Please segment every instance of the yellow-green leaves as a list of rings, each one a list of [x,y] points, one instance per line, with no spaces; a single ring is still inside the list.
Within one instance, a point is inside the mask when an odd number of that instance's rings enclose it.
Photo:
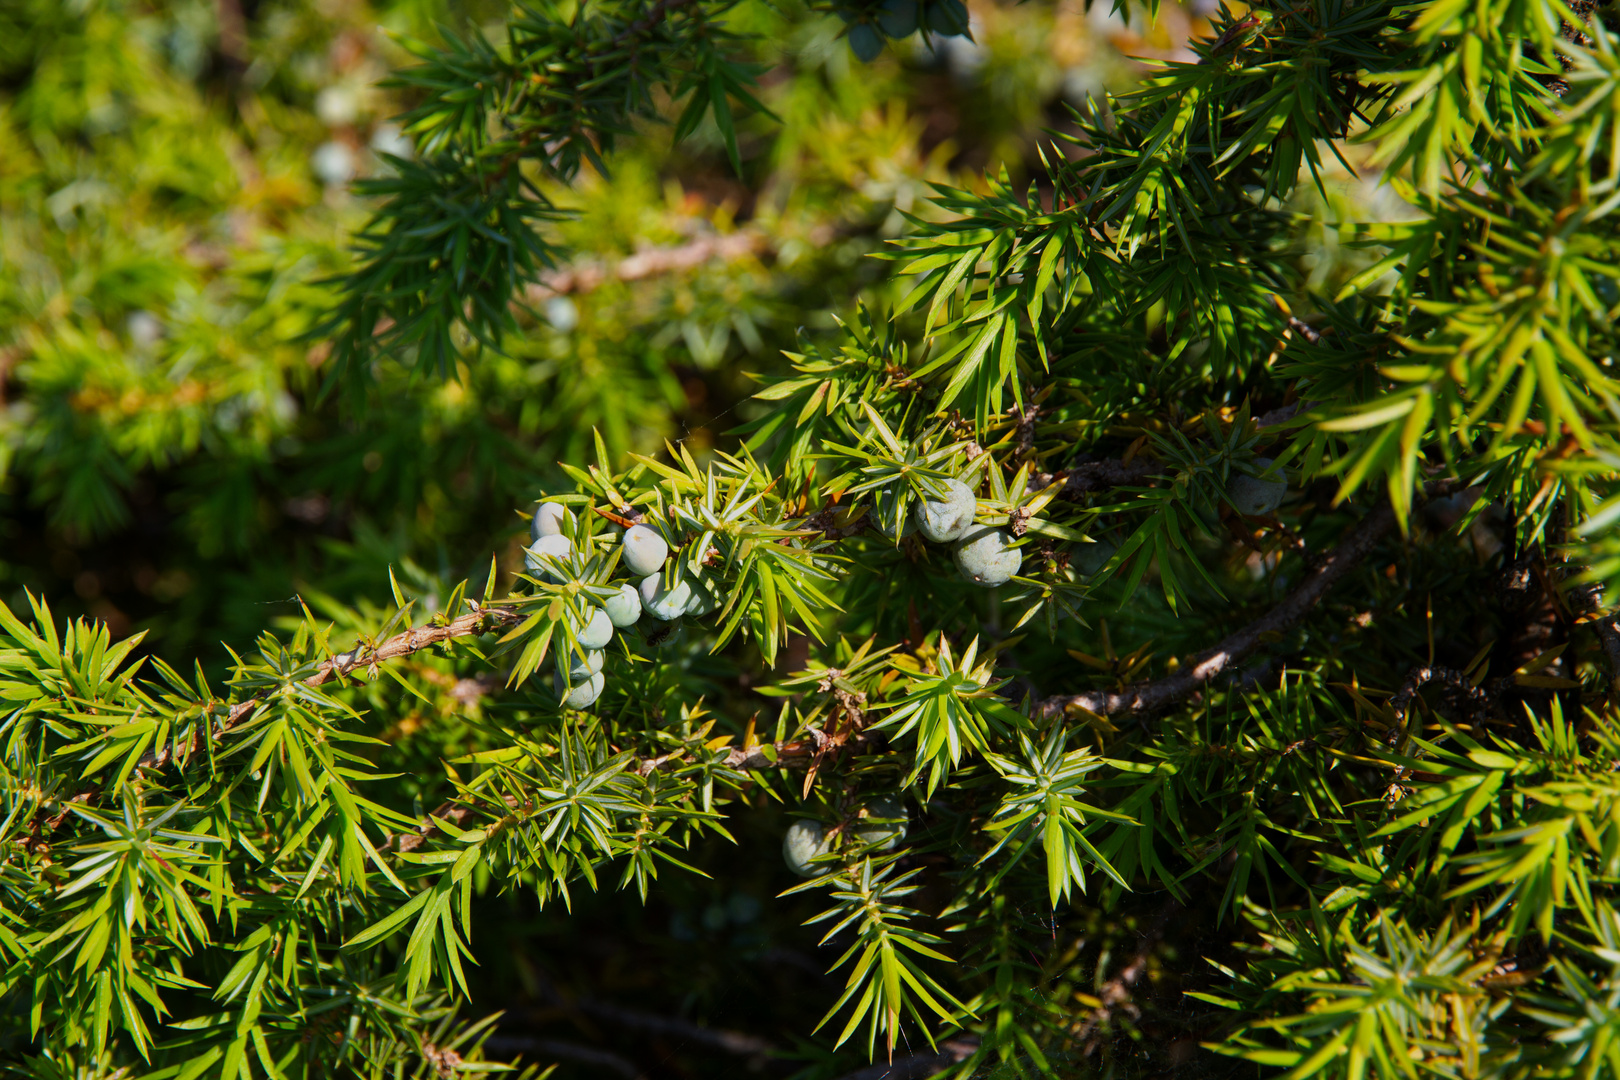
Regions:
[[[1410,170],[1420,188],[1432,194],[1457,177],[1450,173],[1455,168],[1467,169],[1481,133],[1491,161],[1500,166],[1509,148],[1519,147],[1532,134],[1552,97],[1544,77],[1559,71],[1548,62],[1558,49],[1559,26],[1571,12],[1558,0],[1437,0],[1425,5],[1402,36],[1394,68],[1369,74],[1368,81],[1393,88],[1361,139],[1379,144],[1373,161],[1395,173]],[[1531,59],[1530,47],[1545,59]]]
[[[987,759],[1008,787],[985,829],[998,839],[980,861],[987,862],[1009,848],[1011,861],[1016,862],[1038,843],[1045,859],[1048,895],[1053,908],[1070,898],[1072,886],[1085,892],[1085,865],[1099,869],[1126,890],[1130,886],[1085,834],[1087,825],[1093,820],[1108,820],[1127,825],[1138,825],[1129,816],[1106,810],[1079,799],[1087,790],[1084,777],[1106,765],[1102,759],[1084,750],[1066,751],[1063,725],[1055,723],[1040,747],[1023,731],[1018,731],[1018,758],[989,754]]]
[[[940,637],[936,673],[920,672],[912,668],[900,668],[908,680],[905,692],[873,730],[893,730],[892,739],[914,736],[913,778],[928,770],[928,791],[935,791],[968,751],[987,751],[993,735],[1004,735],[1022,724],[1022,718],[995,694],[1000,682],[993,675],[993,662],[978,663],[978,641],[976,637],[956,659],[948,639]]]
[[[973,1014],[921,966],[924,959],[950,964],[950,958],[933,947],[944,943],[942,938],[908,925],[922,914],[897,902],[916,890],[917,869],[896,874],[898,854],[865,858],[832,874],[822,876],[783,892],[784,896],[820,887],[831,887],[834,905],[806,924],[833,922],[822,943],[849,927],[856,930],[856,942],[832,965],[834,971],[853,961],[843,994],[817,1025],[818,1030],[851,1003],[850,1016],[836,1040],[840,1046],[864,1024],[869,1055],[881,1033],[890,1055],[901,1038],[904,1020],[912,1021],[932,1046],[932,1023],[955,1024]]]

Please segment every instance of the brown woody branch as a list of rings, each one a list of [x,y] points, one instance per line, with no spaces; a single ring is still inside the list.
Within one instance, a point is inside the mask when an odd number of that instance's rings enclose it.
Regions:
[[[1330,555],[1309,571],[1304,583],[1270,613],[1191,659],[1185,672],[1118,691],[1100,691],[1046,698],[1037,705],[1037,716],[1054,716],[1073,710],[1105,715],[1155,711],[1191,695],[1211,679],[1254,650],[1268,634],[1278,633],[1300,621],[1338,579],[1355,566],[1396,523],[1387,502],[1361,521]],[[378,664],[416,652],[452,638],[476,634],[516,622],[522,615],[509,607],[489,607],[476,609],[447,623],[404,631],[372,649],[354,649],[325,661],[303,684],[314,687],[363,667],[374,673]],[[867,738],[851,729],[840,737],[815,734],[813,738],[731,748],[718,763],[723,767],[742,771],[784,768],[809,768],[828,753],[864,742]],[[445,803],[411,832],[388,835],[382,850],[415,851],[439,830],[440,819],[461,828],[479,811],[477,806]],[[260,694],[235,705],[213,735],[217,737],[251,715],[268,697]],[[632,771],[643,777],[685,759],[688,751],[682,750],[638,761]],[[168,757],[167,746],[150,760],[160,766]]]
[[[573,1042],[520,1035],[494,1034],[485,1039],[482,1045],[489,1054],[508,1055],[523,1053],[533,1053],[542,1057],[575,1062],[624,1077],[628,1080],[645,1080],[645,1074],[630,1060],[606,1050]]]
[[[625,1007],[613,1002],[574,996],[563,992],[543,970],[535,972],[536,996],[547,1005],[577,1021],[586,1018],[602,1022],[622,1030],[636,1031],[698,1044],[750,1059],[750,1071],[755,1071],[779,1050],[769,1039],[739,1031],[709,1027],[683,1019]]]
[[[622,45],[634,41],[666,19],[671,12],[687,5],[693,0],[658,0],[642,18],[629,24],[613,39],[615,45]]]
[[[1334,551],[1309,571],[1302,585],[1264,616],[1188,660],[1184,670],[1162,679],[1138,684],[1116,691],[1095,691],[1046,698],[1037,705],[1037,714],[1046,718],[1070,711],[1109,715],[1158,711],[1193,694],[1217,675],[1256,649],[1267,636],[1287,629],[1303,619],[1337,580],[1354,567],[1395,524],[1394,512],[1386,502],[1356,525]]]
[[[1388,704],[1396,719],[1396,726],[1391,729],[1390,738],[1393,743],[1404,732],[1407,715],[1420,690],[1429,683],[1441,684],[1444,701],[1454,716],[1470,724],[1482,723],[1489,715],[1493,700],[1490,692],[1473,684],[1466,673],[1452,668],[1436,665],[1422,665],[1412,669]]]
[[[811,740],[795,740],[787,742],[731,748],[718,764],[727,768],[748,771],[756,771],[787,767],[808,767],[818,747]],[[643,777],[659,769],[677,763],[688,755],[683,750],[639,761],[634,771]]]
[[[699,237],[681,245],[646,249],[611,265],[592,262],[581,262],[569,267],[543,273],[537,283],[528,287],[525,298],[531,302],[542,301],[556,295],[587,293],[600,287],[609,280],[628,282],[695,269],[714,259],[730,262],[765,252],[769,247],[769,239],[758,231],[747,229],[730,234]]]
[[[409,629],[390,638],[372,649],[356,648],[335,656],[319,665],[315,673],[303,680],[303,686],[320,687],[334,676],[345,676],[359,668],[365,668],[374,677],[379,663],[403,657],[457,637],[475,635],[512,624],[521,618],[520,613],[510,607],[475,607],[473,610],[442,625]],[[268,700],[270,694],[259,694],[232,705],[224,720],[210,733],[215,740],[249,717]],[[171,747],[166,745],[146,756],[140,763],[141,768],[161,767],[170,759]],[[194,747],[201,738],[200,731],[194,741]]]
[[[1257,428],[1263,430],[1267,428],[1283,424],[1293,419],[1300,411],[1310,409],[1315,402],[1296,401],[1264,413],[1255,419]]]
[[[475,609],[442,625],[409,629],[390,638],[373,649],[355,649],[339,654],[320,664],[315,674],[303,680],[303,685],[314,688],[324,684],[335,675],[346,676],[358,668],[365,668],[374,677],[379,663],[407,656],[456,637],[478,635],[516,622],[523,616],[514,609],[502,607],[475,607]],[[265,701],[267,695],[259,695],[234,705],[219,731],[223,732],[238,723]]]
[[[1042,473],[1034,476],[1034,488],[1040,489],[1058,480],[1065,481],[1060,496],[1068,498],[1098,489],[1135,485],[1158,473],[1165,472],[1165,463],[1138,455],[1129,460],[1115,459],[1079,463],[1069,469],[1050,474]],[[1263,429],[1288,422],[1303,409],[1310,407],[1310,402],[1297,401],[1261,415],[1255,421],[1258,428]]]
[[[1128,462],[1112,460],[1082,463],[1069,470],[1064,478],[1063,496],[1069,497],[1101,488],[1124,486],[1138,484],[1150,476],[1164,471],[1164,463],[1139,456]]]

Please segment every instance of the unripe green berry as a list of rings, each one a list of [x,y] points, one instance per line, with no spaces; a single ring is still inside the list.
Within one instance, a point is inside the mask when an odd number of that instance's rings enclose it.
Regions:
[[[626,583],[620,585],[618,594],[604,601],[604,609],[615,627],[624,628],[634,625],[641,617],[642,607],[639,593],[636,586]]]
[[[865,807],[868,819],[899,819],[876,822],[865,820],[854,831],[855,838],[862,844],[878,846],[877,851],[892,851],[906,834],[908,813],[904,804],[899,798],[892,796],[879,796],[869,801]]]
[[[542,536],[527,549],[525,559],[526,565],[530,572],[548,581],[557,582],[562,581],[562,576],[546,568],[541,559],[543,555],[559,561],[566,559],[572,552],[572,545],[568,538],[559,534]]]
[[[622,540],[622,562],[633,575],[645,577],[660,570],[669,555],[668,543],[657,532],[644,525],[637,525],[627,530]]]
[[[560,655],[568,661],[567,676],[570,683],[576,685],[601,671],[605,660],[605,652],[601,649],[586,649],[583,659],[574,650],[566,650]]]
[[[688,583],[692,591],[691,599],[688,603],[685,614],[695,617],[699,617],[709,614],[720,606],[721,598],[719,584],[712,578],[688,575],[683,575],[683,579]]]
[[[891,38],[899,39],[907,37],[918,28],[918,10],[916,0],[886,0],[879,15],[879,23],[884,33]]]
[[[577,631],[576,638],[581,647],[588,649],[601,649],[611,641],[614,633],[614,625],[604,608],[593,608],[584,627]]]
[[[640,600],[645,611],[657,619],[668,621],[676,619],[685,613],[692,601],[693,595],[691,586],[684,576],[678,577],[672,587],[664,588],[662,573],[654,573],[644,577],[639,586]]]
[[[859,60],[868,62],[876,58],[882,50],[883,38],[873,26],[862,23],[850,27],[848,37],[850,47]]]
[[[1265,479],[1244,474],[1234,474],[1229,481],[1227,494],[1235,509],[1241,514],[1248,516],[1270,514],[1280,504],[1287,492],[1287,481],[1280,476],[1276,479]],[[1271,458],[1257,458],[1254,464],[1262,472],[1274,463]]]
[[[562,706],[575,709],[584,709],[593,704],[599,697],[605,685],[605,676],[599,672],[572,687],[561,673],[554,674],[553,682],[554,692]]]
[[[1006,532],[985,526],[970,531],[956,545],[952,554],[959,569],[966,578],[983,587],[999,586],[1012,578],[1021,566],[1022,552],[1013,546]]]
[[[562,504],[554,502],[544,502],[539,505],[531,520],[531,540],[536,541],[545,536],[560,535],[567,512]]]
[[[783,857],[794,874],[803,877],[815,877],[827,868],[813,864],[813,860],[829,851],[831,846],[826,827],[822,823],[808,819],[797,819],[789,827],[783,841]]]
[[[977,501],[972,488],[953,478],[945,483],[949,493],[945,500],[924,499],[914,506],[914,515],[917,526],[925,538],[936,543],[949,543],[960,539],[972,526],[977,507]]]
[[[1116,553],[1117,547],[1109,541],[1100,541],[1092,543],[1079,545],[1073,552],[1070,564],[1080,573],[1088,576],[1098,573]]]
[[[674,649],[684,645],[687,635],[685,625],[678,621],[656,622],[644,626],[642,632],[649,645],[657,649]]]

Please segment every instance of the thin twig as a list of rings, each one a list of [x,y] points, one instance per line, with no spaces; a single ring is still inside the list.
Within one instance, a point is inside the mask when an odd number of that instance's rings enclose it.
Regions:
[[[759,1036],[731,1030],[707,1027],[689,1020],[625,1007],[612,1002],[569,996],[560,991],[552,980],[542,972],[538,974],[538,996],[566,1013],[583,1014],[616,1026],[697,1043],[737,1055],[752,1058],[766,1058],[777,1053],[778,1049],[771,1041]]]
[[[740,1056],[752,1058],[768,1058],[778,1050],[770,1041],[759,1036],[731,1030],[706,1027],[686,1020],[627,1008],[608,1002],[580,999],[571,1003],[573,1007],[593,1017],[622,1027],[699,1044]]]
[[[479,607],[440,626],[426,626],[407,630],[390,638],[373,649],[354,648],[321,663],[315,673],[303,680],[303,685],[314,688],[324,684],[335,674],[344,676],[361,667],[370,669],[374,676],[377,664],[409,655],[450,639],[481,634],[517,622],[522,616],[515,608]],[[259,694],[232,705],[224,720],[209,734],[217,739],[248,718],[269,699],[270,694]],[[171,745],[167,744],[148,755],[139,763],[142,768],[162,767],[170,759]]]
[[[818,750],[825,752],[823,744],[807,739],[731,748],[716,764],[721,767],[744,771],[760,771],[781,768],[808,768],[816,759]],[[440,831],[439,822],[446,821],[459,829],[465,826],[481,809],[480,805],[445,802],[420,822],[414,832],[387,833],[378,850],[398,852],[416,851]],[[628,771],[644,777],[661,768],[671,767],[690,757],[685,749],[634,762]],[[838,742],[839,747],[863,745],[867,740],[865,736],[854,735]],[[516,797],[506,796],[508,810],[518,809]]]
[[[810,740],[794,740],[775,744],[760,744],[748,747],[734,747],[717,763],[722,767],[739,770],[754,771],[788,767],[808,767],[817,750],[817,744]],[[688,757],[685,749],[640,761],[633,771],[642,776],[647,776],[656,770],[673,765]]]
[[[321,663],[314,674],[302,681],[303,685],[313,688],[325,684],[333,675],[346,676],[358,668],[368,668],[374,676],[379,663],[407,656],[456,637],[479,635],[516,622],[523,616],[515,608],[479,607],[440,626],[427,626],[406,630],[370,650],[356,648]],[[233,706],[219,731],[223,732],[240,722],[264,702],[268,695],[257,695]]]
[[[1315,403],[1297,400],[1291,403],[1269,411],[1255,418],[1256,427],[1261,430],[1286,423],[1294,418],[1299,412],[1308,409]]]
[[[622,45],[642,35],[664,20],[671,12],[687,5],[693,0],[657,0],[644,17],[627,25],[613,40],[615,45]]]
[[[1150,476],[1164,471],[1164,463],[1138,455],[1130,461],[1108,460],[1080,463],[1067,470],[1048,476],[1036,477],[1037,486],[1043,487],[1060,478],[1064,480],[1064,486],[1060,494],[1067,499],[1100,488],[1135,485]]]
[[[1413,668],[1388,704],[1399,726],[1404,726],[1408,711],[1421,688],[1427,684],[1437,682],[1443,685],[1446,702],[1460,720],[1470,724],[1479,723],[1488,716],[1492,702],[1492,694],[1472,683],[1466,673],[1452,668],[1435,665],[1424,665]]]
[[[584,262],[542,273],[537,282],[526,289],[526,299],[531,302],[543,301],[557,295],[589,293],[610,280],[629,282],[696,269],[712,260],[732,262],[760,254],[768,250],[770,241],[762,233],[746,229],[730,234],[699,237],[679,246],[648,248],[611,265]]]
[[[1183,671],[1162,679],[1135,685],[1118,691],[1095,691],[1049,697],[1038,703],[1038,715],[1049,718],[1072,710],[1107,715],[1156,711],[1192,695],[1216,675],[1257,648],[1268,635],[1278,633],[1296,624],[1312,609],[1334,583],[1359,562],[1395,524],[1394,512],[1386,502],[1356,525],[1334,551],[1309,571],[1302,585],[1267,614],[1208,649],[1191,657]]]
[[[1098,489],[1136,485],[1151,476],[1166,472],[1165,463],[1138,455],[1129,460],[1117,459],[1081,462],[1068,469],[1052,473],[1037,473],[1033,479],[1035,489],[1043,488],[1057,480],[1065,481],[1059,495],[1069,498]],[[1302,410],[1310,407],[1313,402],[1297,401],[1266,413],[1256,419],[1256,426],[1261,430],[1286,423]]]

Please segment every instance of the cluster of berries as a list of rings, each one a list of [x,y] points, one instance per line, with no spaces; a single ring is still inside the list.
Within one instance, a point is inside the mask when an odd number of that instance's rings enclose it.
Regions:
[[[1008,533],[995,527],[974,524],[978,501],[971,488],[957,479],[945,481],[948,495],[943,499],[923,499],[915,504],[910,520],[903,521],[899,538],[919,533],[930,542],[951,545],[953,558],[959,570],[966,579],[987,588],[1005,584],[1019,571],[1023,556]],[[888,495],[878,496],[880,517],[883,502]]]
[[[616,630],[636,625],[644,614],[666,625],[646,635],[658,645],[679,642],[681,617],[706,615],[720,606],[722,598],[716,581],[695,574],[685,566],[671,576],[664,571],[671,551],[667,540],[650,526],[639,524],[624,529],[613,527],[621,544],[621,562],[637,581],[621,583],[616,594],[602,602],[583,625],[569,627],[580,649],[560,652],[553,686],[560,702],[570,708],[586,708],[596,701],[604,687],[603,652]],[[987,588],[1005,584],[1018,573],[1023,556],[1006,530],[974,523],[978,506],[974,491],[959,479],[946,480],[944,499],[919,499],[909,518],[901,519],[899,539],[917,532],[930,542],[950,545],[956,566],[967,580]],[[531,544],[526,553],[528,570],[544,580],[561,581],[557,567],[573,554],[573,543],[563,529],[569,511],[559,502],[542,502],[531,520]],[[1239,512],[1248,515],[1270,514],[1287,492],[1287,482],[1239,474],[1231,479],[1227,495]],[[1115,545],[1105,542],[1083,546],[1076,565],[1085,573],[1095,573],[1115,554]],[[894,493],[881,491],[876,497],[879,518],[889,519],[882,509]],[[1262,471],[1272,466],[1269,458],[1255,461]]]
[[[1269,479],[1239,473],[1231,477],[1227,489],[1228,498],[1240,513],[1249,516],[1268,515],[1279,506],[1286,494],[1288,485],[1285,478]],[[1264,457],[1255,458],[1255,466],[1263,473],[1273,465],[1273,459]]]
[[[601,602],[583,626],[569,626],[583,653],[560,654],[553,687],[561,704],[579,710],[595,703],[604,686],[603,651],[617,629],[635,626],[644,613],[661,622],[674,624],[684,615],[701,616],[718,608],[720,596],[715,582],[692,575],[684,570],[667,583],[663,569],[671,551],[665,538],[645,524],[623,529],[613,527],[621,545],[621,563],[639,581],[620,583],[616,594]],[[542,502],[531,520],[531,543],[524,558],[529,571],[544,580],[560,582],[556,566],[573,555],[573,544],[562,527],[569,512],[558,502]],[[663,646],[679,640],[678,627],[667,627],[648,634],[649,639]]]

